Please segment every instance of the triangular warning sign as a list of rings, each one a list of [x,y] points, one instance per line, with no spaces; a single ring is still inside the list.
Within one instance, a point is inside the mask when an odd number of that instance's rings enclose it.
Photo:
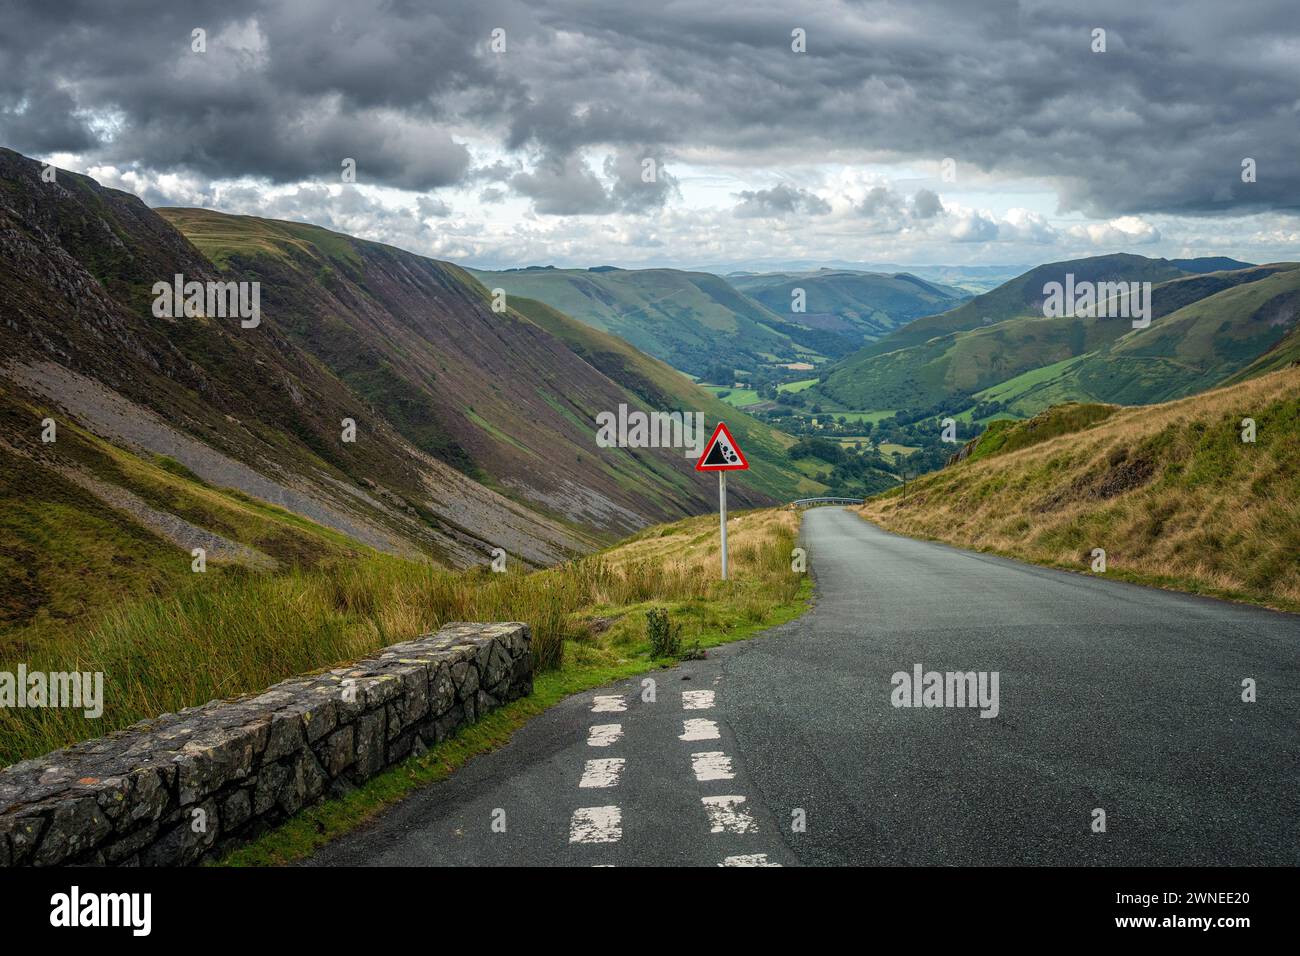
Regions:
[[[705,471],[742,470],[748,469],[749,465],[739,447],[724,423],[719,422],[695,466],[696,470]]]

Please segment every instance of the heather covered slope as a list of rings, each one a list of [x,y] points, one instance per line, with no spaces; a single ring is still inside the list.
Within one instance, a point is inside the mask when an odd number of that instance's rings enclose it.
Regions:
[[[595,415],[624,403],[650,410],[686,410],[682,404],[650,405],[547,329],[511,308],[494,313],[488,291],[459,267],[309,226],[199,210],[164,209],[159,212],[227,271],[262,277],[265,308],[300,348],[321,362],[413,444],[450,462],[497,490],[563,520],[604,531],[631,531],[649,519],[705,510],[712,499],[681,452],[662,449],[599,449],[595,444]],[[775,475],[766,487],[741,479],[736,490],[740,504],[756,504],[783,493],[791,479]]]
[[[862,515],[890,530],[1087,572],[1097,547],[1106,550],[1107,575],[1292,609],[1300,607],[1300,368],[1290,368],[1179,401],[1139,408],[1070,405],[1054,408],[1027,422],[1000,424],[975,443],[971,457],[911,483],[905,499],[897,489],[866,502]],[[1245,417],[1256,423],[1255,443],[1240,440]]]
[[[594,414],[645,400],[595,367],[555,335],[518,313],[493,314],[482,286],[456,267],[304,225],[173,209],[167,216],[191,229],[195,242],[133,196],[60,169],[54,183],[42,182],[39,164],[5,149],[0,152],[0,450],[0,629],[55,626],[142,591],[165,593],[189,576],[192,547],[207,550],[210,574],[309,567],[379,551],[456,566],[481,563],[499,546],[517,563],[534,566],[560,561],[653,521],[713,509],[717,499],[679,451],[596,448]],[[152,285],[178,274],[195,281],[258,281],[261,288],[261,323],[243,329],[237,317],[155,318]],[[798,486],[799,476],[770,469],[732,484],[737,506],[765,502]],[[343,420],[356,421],[356,442],[343,441]],[[57,441],[42,441],[46,418],[55,422]]]
[[[424,554],[455,564],[473,563],[498,543],[535,562],[552,561],[583,547],[583,533],[498,495],[407,440],[316,359],[294,345],[283,326],[268,314],[266,295],[261,326],[244,330],[236,317],[156,318],[152,313],[152,284],[179,273],[198,282],[222,279],[211,263],[178,232],[134,197],[62,170],[53,184],[40,181],[38,164],[9,151],[0,151],[0,297],[4,307],[0,383],[9,412],[30,424],[5,436],[9,443],[60,468],[67,466],[68,447],[39,442],[39,421],[49,415],[61,425],[72,423],[134,455],[166,455],[215,488],[233,488],[345,535],[362,545],[400,554]],[[357,420],[357,442],[341,441],[344,418]]]

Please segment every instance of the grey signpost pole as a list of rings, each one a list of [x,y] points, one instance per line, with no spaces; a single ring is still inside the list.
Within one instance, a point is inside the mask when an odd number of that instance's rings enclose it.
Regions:
[[[726,479],[726,471],[719,471],[720,529],[721,551],[721,580],[727,580],[728,576],[727,520]]]

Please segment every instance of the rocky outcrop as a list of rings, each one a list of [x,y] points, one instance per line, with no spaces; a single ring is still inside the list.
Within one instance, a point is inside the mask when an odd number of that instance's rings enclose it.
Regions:
[[[458,624],[382,651],[352,665],[283,681],[260,695],[210,703],[163,716],[0,771],[0,865],[185,865],[221,854],[327,796],[341,795],[394,763],[419,754],[501,704],[532,692],[529,628],[522,623]]]

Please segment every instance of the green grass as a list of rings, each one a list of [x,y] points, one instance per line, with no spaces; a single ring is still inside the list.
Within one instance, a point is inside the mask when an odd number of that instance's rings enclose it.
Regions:
[[[1027,421],[1000,420],[989,423],[969,458],[975,460],[1018,450],[1064,434],[1080,431],[1105,420],[1118,410],[1117,406],[1094,404],[1067,403],[1059,406],[1055,406]]]
[[[716,580],[716,519],[706,516],[661,527],[654,538],[639,536],[612,550],[533,573],[458,572],[378,553],[266,574],[230,569],[219,575],[188,575],[165,596],[110,602],[98,618],[64,632],[59,640],[31,644],[11,642],[0,649],[0,670],[14,670],[22,662],[32,671],[103,671],[106,706],[102,718],[90,721],[72,708],[0,709],[0,764],[38,755],[166,712],[263,689],[290,676],[343,663],[454,621],[521,620],[532,627],[534,663],[540,672],[564,666],[600,667],[635,659],[644,653],[643,611],[650,606],[665,606],[685,623],[687,640],[696,632],[729,632],[737,622],[751,622],[792,601],[799,580],[788,571],[796,519],[787,512],[738,513],[733,534],[734,581]],[[613,622],[596,634],[588,624],[594,616]]]
[[[918,450],[917,446],[908,446],[895,443],[886,442],[879,445],[879,451],[884,455],[894,460],[901,456],[909,455]]]
[[[738,389],[721,386],[704,386],[722,401],[736,408],[743,408],[757,404],[763,400],[755,389]]]
[[[805,380],[783,383],[777,386],[777,390],[781,392],[799,392],[807,389],[818,383],[819,379],[815,378],[811,378]]]
[[[658,662],[643,655],[613,663],[570,666],[542,674],[535,680],[533,694],[498,709],[421,756],[411,758],[368,781],[346,797],[313,806],[276,829],[227,855],[217,866],[281,866],[306,857],[334,839],[356,828],[419,788],[446,779],[473,757],[495,750],[509,741],[513,733],[533,718],[570,695],[640,674],[668,662]],[[773,609],[762,618],[724,630],[695,630],[690,641],[706,648],[750,637],[753,633],[790,621],[806,608],[812,591],[811,578],[803,578],[791,602]]]

